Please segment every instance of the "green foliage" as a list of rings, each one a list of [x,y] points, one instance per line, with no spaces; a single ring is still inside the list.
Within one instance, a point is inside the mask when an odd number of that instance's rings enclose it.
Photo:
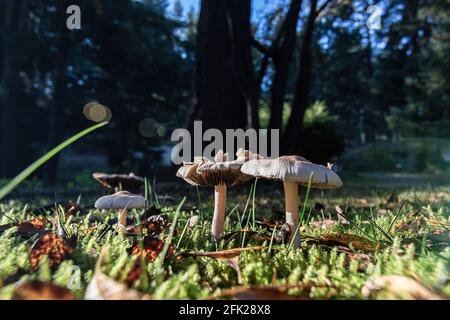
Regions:
[[[305,294],[312,298],[362,299],[361,289],[367,281],[381,275],[400,275],[416,279],[448,298],[450,291],[448,280],[448,262],[450,258],[448,243],[449,205],[436,195],[446,193],[449,189],[439,189],[426,192],[417,190],[398,193],[398,198],[408,200],[402,207],[400,201],[386,204],[386,195],[366,197],[371,207],[358,207],[353,197],[325,199],[321,197],[313,197],[308,203],[324,203],[324,216],[335,215],[334,207],[337,203],[344,209],[350,200],[346,215],[351,225],[337,225],[328,230],[315,226],[315,222],[323,220],[320,214],[308,218],[300,232],[303,240],[300,249],[292,249],[278,244],[274,245],[271,252],[266,249],[259,251],[241,253],[239,261],[243,286],[250,286],[310,284],[323,287],[315,287],[308,294],[299,289],[288,290],[290,295]],[[0,234],[0,279],[9,282],[0,288],[0,298],[9,299],[14,288],[14,282],[9,283],[17,274],[17,280],[23,281],[30,279],[50,280],[61,286],[66,286],[71,276],[76,276],[81,287],[73,289],[78,298],[83,298],[84,292],[91,278],[100,251],[103,246],[109,247],[102,263],[102,272],[119,282],[123,282],[137,259],[129,256],[127,252],[132,243],[131,239],[112,230],[104,232],[106,221],[118,213],[90,209],[87,216],[75,217],[67,222],[70,232],[81,230],[74,254],[54,271],[50,270],[44,258],[37,272],[32,270],[26,254],[31,242],[18,236],[14,227]],[[164,271],[164,279],[160,285],[152,282],[147,286],[139,279],[131,287],[150,294],[156,299],[200,299],[219,294],[222,290],[237,286],[237,273],[226,261],[205,257],[191,257],[182,259],[166,259],[161,266]],[[356,256],[350,256],[337,246],[324,247],[319,243],[310,243],[308,239],[315,239],[332,231],[365,237],[379,243],[383,246],[375,252],[351,251]],[[215,251],[214,246],[210,242],[210,217],[200,221],[193,230],[186,230],[178,251]],[[256,215],[271,218],[272,209],[268,210],[260,202],[272,201],[270,208],[283,208],[283,203],[276,197],[257,196]],[[10,216],[22,220],[30,219],[31,215],[25,212],[19,202],[1,204],[0,210]],[[177,211],[178,206],[161,208],[173,220],[179,213],[181,222],[198,212]],[[100,217],[105,221],[96,223],[97,229],[90,233],[83,233],[89,225],[88,220],[94,216]],[[219,243],[219,250],[241,246],[242,235],[235,242]],[[171,243],[177,243],[181,236],[184,223],[178,223]],[[268,246],[267,240],[259,240],[252,238],[246,246]],[[225,233],[239,231],[239,224],[226,223]],[[248,224],[250,228],[262,235],[266,231]],[[151,275],[155,269],[155,263],[149,263],[147,267]],[[169,230],[161,235],[162,241],[167,241]],[[387,231],[394,240],[390,243],[384,235]],[[381,290],[374,298],[383,298],[385,293]],[[10,222],[4,215],[1,224]],[[244,204],[235,209],[242,213]],[[73,273],[74,266],[80,270]],[[235,197],[230,197],[231,202],[235,202]],[[211,208],[207,206],[205,210],[209,212]],[[424,234],[428,239],[423,242]],[[309,204],[306,213],[311,209]],[[48,218],[52,219],[50,212]]]
[[[304,155],[310,160],[316,163],[326,164],[331,159],[344,151],[344,143],[343,138],[339,133],[339,124],[338,117],[330,114],[324,102],[318,101],[305,111],[304,125],[301,136],[301,145],[300,154]]]

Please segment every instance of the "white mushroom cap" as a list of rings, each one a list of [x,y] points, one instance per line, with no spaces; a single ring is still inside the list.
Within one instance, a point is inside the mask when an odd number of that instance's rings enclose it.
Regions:
[[[313,174],[311,182],[311,187],[321,189],[335,189],[339,188],[343,185],[341,180],[335,172],[329,168],[321,165],[313,164],[304,158],[297,156],[283,156],[277,159],[254,159],[247,162],[242,165],[241,170],[244,173],[252,176],[283,181],[297,183],[304,186],[308,186],[309,177],[312,172]]]
[[[100,197],[95,203],[95,207],[98,209],[122,209],[145,208],[145,198],[142,196],[133,194],[127,191],[120,191],[113,194]]]

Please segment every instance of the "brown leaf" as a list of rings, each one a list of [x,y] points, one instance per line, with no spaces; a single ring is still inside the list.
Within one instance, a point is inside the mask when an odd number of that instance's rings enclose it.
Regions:
[[[257,247],[236,248],[225,250],[220,251],[204,252],[181,252],[177,254],[177,257],[182,258],[192,256],[192,257],[196,257],[201,256],[199,257],[220,258],[224,259],[227,258],[232,258],[240,255],[241,252],[248,251],[261,251],[259,250],[267,249],[267,247],[261,246],[255,246]]]
[[[129,271],[126,279],[125,280],[126,284],[127,282],[128,287],[131,287],[135,281],[137,281],[141,276],[143,272],[142,265],[140,259],[137,259],[134,264],[130,271]],[[150,277],[149,273],[148,276]]]
[[[29,258],[32,268],[36,270],[38,269],[40,261],[44,256],[48,256],[48,260],[51,268],[56,269],[61,263],[63,261],[69,258],[72,254],[74,250],[74,245],[70,239],[69,240],[55,234],[51,233],[46,233],[38,239],[30,246],[29,253]]]
[[[164,246],[164,242],[157,238],[147,236],[142,240],[142,244],[140,241],[135,241],[128,251],[130,255],[142,256],[152,263],[157,258],[159,254],[162,250]],[[173,254],[174,250],[173,246],[169,246],[168,253],[166,258]]]
[[[343,225],[348,225],[351,223],[346,219],[344,211],[338,204],[337,206],[336,204],[335,209],[337,213],[339,223]]]
[[[21,222],[18,225],[18,232],[22,234],[35,234],[45,229],[45,228],[49,223],[49,222],[46,218],[42,217],[38,217],[27,221]]]
[[[311,225],[316,228],[328,229],[334,227],[337,223],[336,221],[329,219],[324,219],[326,220],[318,221],[314,221]]]
[[[45,228],[50,222],[43,217],[38,217],[27,221],[23,221],[18,223],[13,223],[0,226],[0,233],[1,233],[13,227],[17,227],[17,235],[28,238],[33,236],[37,234],[44,233]]]
[[[149,300],[152,298],[147,294],[145,294],[137,290],[128,288],[127,285],[118,282],[104,274],[101,270],[101,263],[106,252],[106,248],[103,248],[99,257],[97,261],[94,274],[91,280],[86,289],[84,299],[87,300]]]
[[[329,288],[334,288],[330,286],[312,285],[300,284],[298,285],[267,286],[261,287],[236,287],[224,290],[218,295],[215,295],[207,299],[210,300],[221,299],[228,298],[238,300],[311,300],[309,293],[310,289],[315,287],[318,288],[322,287]],[[291,289],[306,289],[308,292],[303,292],[299,295],[291,295],[287,293]]]
[[[190,230],[194,229],[194,228],[198,223],[200,217],[198,215],[194,215],[190,217],[189,216],[187,223],[188,229]]]
[[[348,247],[351,245],[354,248],[359,250],[372,252],[376,251],[380,248],[380,244],[371,242],[365,238],[353,235],[343,233],[339,233],[330,233],[324,234],[319,237],[319,242],[324,243],[328,245],[340,245]]]
[[[290,238],[291,233],[290,226],[286,223],[281,226],[280,230],[276,233],[275,240],[277,243],[281,243],[285,244],[288,243],[288,239]]]
[[[267,248],[265,247],[260,246],[256,247],[238,248],[220,251],[210,252],[183,252],[176,255],[181,258],[189,256],[195,256],[193,257],[199,256],[211,258],[223,261],[236,271],[237,275],[237,280],[238,284],[242,284],[242,277],[240,267],[240,253],[246,251],[256,251],[261,250]]]
[[[232,268],[236,271],[237,275],[237,283],[240,284],[242,283],[242,277],[240,269],[240,257],[238,256],[234,256],[236,257],[221,259],[219,257],[219,260],[223,260]]]
[[[397,299],[402,298],[420,300],[441,300],[445,299],[414,279],[402,276],[394,275],[384,275],[368,281],[363,287],[361,291],[363,296],[369,298],[373,298],[377,292],[381,291],[385,292],[387,299]]]
[[[139,225],[132,226],[126,228],[126,235],[133,235],[146,233],[152,236],[156,236],[163,232],[167,228],[168,224],[167,215],[153,215],[148,218],[142,221]]]
[[[75,296],[69,289],[58,286],[48,281],[44,282],[35,280],[28,282],[24,283],[17,287],[13,292],[12,296],[12,300],[76,300]]]

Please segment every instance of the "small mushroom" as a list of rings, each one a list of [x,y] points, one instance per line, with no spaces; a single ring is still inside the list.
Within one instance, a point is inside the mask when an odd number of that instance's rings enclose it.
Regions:
[[[283,181],[285,197],[286,222],[289,226],[292,237],[296,233],[293,243],[294,247],[299,247],[300,243],[300,235],[296,232],[299,220],[298,205],[299,200],[298,185],[308,186],[309,178],[312,173],[311,184],[311,188],[326,189],[336,189],[341,187],[342,183],[338,175],[328,167],[311,163],[309,160],[299,156],[283,156],[277,159],[256,159],[250,160],[242,165],[241,170],[245,174],[254,176],[259,178],[263,178]]]
[[[117,228],[124,231],[126,225],[127,209],[140,208],[145,208],[145,198],[139,195],[133,194],[127,191],[120,191],[113,194],[100,197],[95,203],[95,207],[98,209],[121,209],[119,213]]]
[[[118,192],[120,189],[128,191],[138,191],[144,186],[145,180],[141,177],[134,175],[134,173],[126,174],[113,174],[101,173],[97,172],[92,174],[92,177],[102,185],[103,187],[113,189]]]
[[[214,161],[208,159],[203,157],[196,157],[193,162],[185,162],[182,167],[178,170],[177,175],[193,186],[210,187],[214,186],[215,196],[214,212],[212,224],[212,238],[213,242],[217,243],[223,233],[226,204],[227,188],[250,180],[253,177],[242,173],[240,169],[246,158],[254,157],[254,155],[247,152],[245,157],[244,150],[238,150],[238,159],[233,161],[228,161],[228,155],[223,153],[221,149],[216,155]]]

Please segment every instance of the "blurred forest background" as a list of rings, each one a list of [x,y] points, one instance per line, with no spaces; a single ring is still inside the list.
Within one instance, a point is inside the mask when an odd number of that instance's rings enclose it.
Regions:
[[[277,128],[281,130],[282,152],[302,155],[317,163],[335,162],[340,172],[381,176],[381,172],[389,175],[402,173],[448,177],[450,160],[450,0],[395,0],[373,1],[320,0],[180,0],[0,0],[0,22],[2,26],[0,60],[0,177],[12,177],[49,149],[93,123],[86,115],[86,104],[93,101],[108,107],[111,113],[110,124],[76,143],[38,171],[35,178],[43,184],[83,184],[94,170],[164,177],[164,172],[170,172],[171,131],[180,127],[190,128],[194,120],[203,120],[203,128]],[[69,30],[66,26],[68,6],[73,4],[81,7],[81,30]],[[371,4],[380,8],[380,28],[369,28],[367,22],[373,15]]]

